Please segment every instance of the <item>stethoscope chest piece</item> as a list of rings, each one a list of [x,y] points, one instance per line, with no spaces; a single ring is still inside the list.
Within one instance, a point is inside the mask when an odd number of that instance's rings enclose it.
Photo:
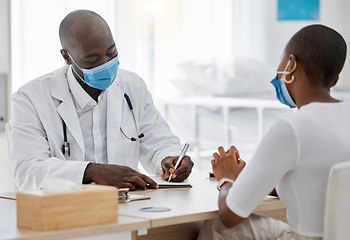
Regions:
[[[64,142],[64,144],[62,146],[62,152],[65,156],[66,153],[69,157],[70,155],[70,146],[69,142]]]
[[[66,124],[62,118],[63,128],[64,140],[64,144],[62,146],[62,151],[63,155],[67,155],[70,156],[70,144],[67,140],[67,128]]]

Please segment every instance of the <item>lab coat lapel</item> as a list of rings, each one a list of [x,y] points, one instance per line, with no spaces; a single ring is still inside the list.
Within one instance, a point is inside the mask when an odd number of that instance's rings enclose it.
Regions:
[[[117,84],[111,87],[108,91],[107,98],[107,147],[108,163],[119,163],[126,164],[124,153],[124,149],[123,144],[121,137],[120,131],[123,108],[124,93]],[[117,152],[118,154],[118,159],[114,159]]]
[[[66,72],[61,79],[58,79],[52,83],[50,91],[52,96],[53,97],[61,101],[57,108],[57,112],[67,125],[67,129],[72,135],[78,144],[81,151],[83,157],[84,155],[84,143],[83,139],[80,125],[79,121],[73,101],[69,90],[67,81],[66,76]]]
[[[63,100],[61,104],[58,106],[57,110],[61,117],[63,119],[67,126],[67,128],[71,133],[73,137],[77,142],[83,153],[84,151],[84,143],[80,126],[79,120],[77,116],[73,101],[70,95],[67,95]]]

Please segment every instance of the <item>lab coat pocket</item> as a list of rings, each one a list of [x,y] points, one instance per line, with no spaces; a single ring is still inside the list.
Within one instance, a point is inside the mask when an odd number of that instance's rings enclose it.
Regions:
[[[139,157],[139,154],[140,140],[139,140],[135,125],[133,124],[129,124],[129,125],[121,127],[122,131],[122,136],[124,148],[126,165],[127,165],[135,169],[137,169]],[[132,141],[134,139],[137,141]]]

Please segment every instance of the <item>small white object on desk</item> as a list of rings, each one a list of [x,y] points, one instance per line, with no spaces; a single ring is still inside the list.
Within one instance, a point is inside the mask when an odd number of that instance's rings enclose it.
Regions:
[[[44,192],[49,193],[53,193],[66,192],[75,190],[79,190],[81,188],[82,184],[77,184],[69,180],[61,178],[53,177],[48,177],[43,185],[43,188]]]

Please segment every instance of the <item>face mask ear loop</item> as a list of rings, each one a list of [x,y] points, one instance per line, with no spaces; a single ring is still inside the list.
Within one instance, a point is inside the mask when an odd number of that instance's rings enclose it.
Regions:
[[[80,69],[81,69],[79,65],[76,63],[68,51],[67,53],[68,55],[74,64]]]
[[[82,81],[85,83],[84,79],[80,76],[74,68],[72,65],[72,69],[81,80]]]
[[[293,68],[289,73],[285,74],[284,75],[283,79],[285,83],[289,83],[288,84],[293,82],[294,80],[294,75],[291,76],[293,77],[289,80],[286,79],[286,75],[289,74],[290,74],[295,70],[297,65],[296,60]],[[291,60],[289,60],[288,65],[290,61]],[[288,66],[287,64],[287,66],[286,69]]]
[[[74,64],[81,70],[82,69],[78,66],[80,65],[78,65],[76,63],[72,57],[69,53],[68,51],[67,53],[71,59]],[[85,83],[84,79],[80,76],[74,68],[72,65],[72,69],[81,80]]]

